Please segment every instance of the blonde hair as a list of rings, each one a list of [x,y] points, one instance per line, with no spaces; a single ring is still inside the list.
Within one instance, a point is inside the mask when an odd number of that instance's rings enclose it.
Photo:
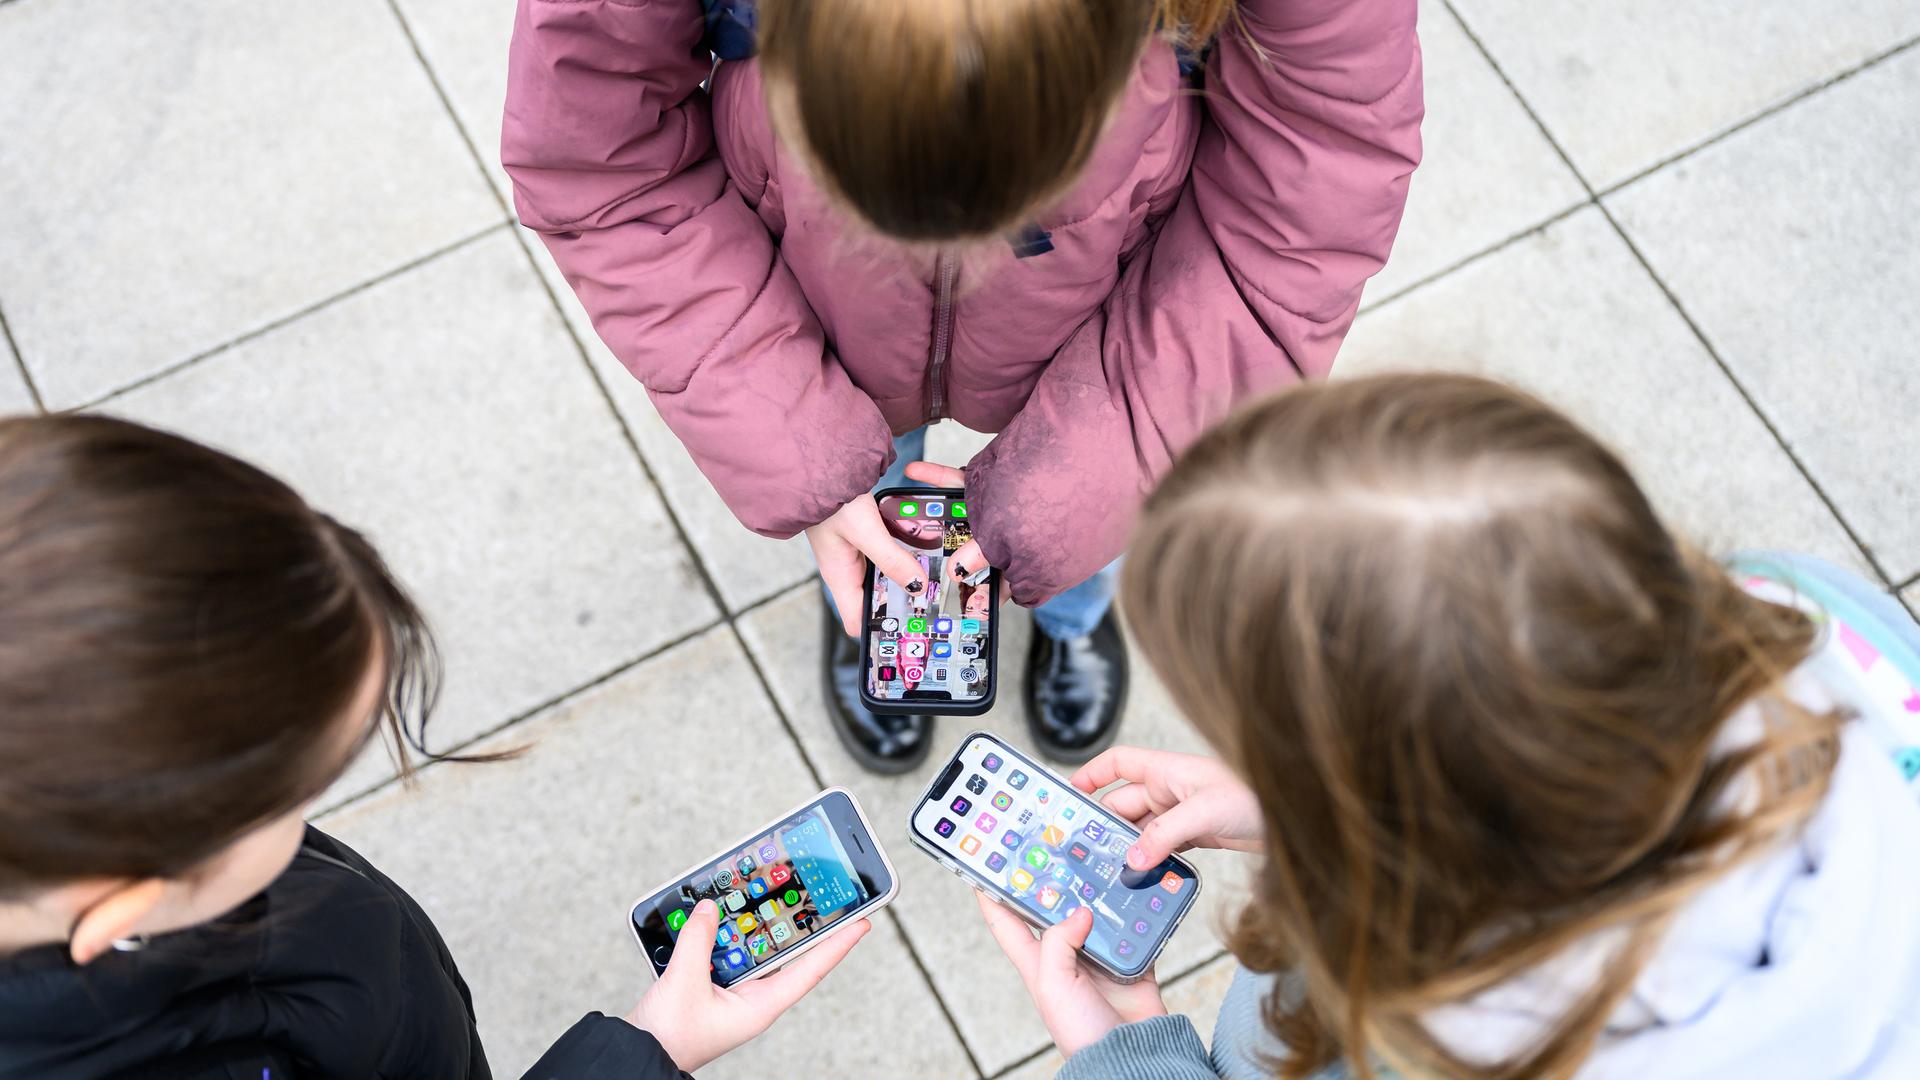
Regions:
[[[1836,716],[1814,716],[1785,698],[1778,682],[1810,652],[1815,629],[1802,613],[1758,600],[1667,532],[1620,460],[1563,415],[1516,390],[1469,377],[1417,374],[1307,385],[1254,405],[1199,441],[1150,499],[1124,571],[1124,602],[1141,646],[1184,711],[1246,779],[1261,802],[1269,843],[1253,904],[1239,917],[1231,945],[1250,968],[1299,976],[1265,1003],[1267,1022],[1288,1049],[1278,1071],[1299,1078],[1342,1058],[1363,1078],[1382,1060],[1406,1073],[1489,1078],[1571,1075],[1585,1058],[1677,911],[1705,885],[1799,826],[1823,798],[1837,752]],[[1424,1016],[1504,982],[1602,930],[1619,937],[1598,984],[1580,994],[1542,1041],[1501,1062],[1463,1061],[1426,1028]],[[1757,743],[1729,748],[1722,727],[1734,710],[1757,701],[1767,722]]]
[[[1108,114],[1124,90],[1143,46],[1156,28],[1196,45],[1211,38],[1233,11],[1233,0],[761,0],[758,55],[777,129],[832,193],[876,230],[899,240],[944,242],[976,239],[1013,230],[1071,185],[1088,159]]]

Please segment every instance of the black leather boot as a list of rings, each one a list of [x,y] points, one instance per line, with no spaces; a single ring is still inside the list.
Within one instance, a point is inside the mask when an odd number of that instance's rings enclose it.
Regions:
[[[1129,668],[1127,652],[1116,615],[1110,610],[1092,633],[1082,637],[1054,640],[1036,626],[1030,644],[1024,696],[1030,731],[1040,751],[1051,760],[1072,765],[1087,761],[1112,742],[1127,695]]]
[[[860,662],[860,642],[846,635],[837,614],[830,604],[826,607],[823,670],[825,696],[834,730],[851,755],[867,770],[885,775],[910,772],[925,760],[931,747],[932,717],[916,715],[883,715],[870,712],[861,704],[860,689],[864,674]]]

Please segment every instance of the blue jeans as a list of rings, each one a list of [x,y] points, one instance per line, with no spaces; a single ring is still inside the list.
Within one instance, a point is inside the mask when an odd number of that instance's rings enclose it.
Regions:
[[[1091,633],[1105,617],[1112,604],[1115,580],[1120,563],[1116,560],[1085,581],[1057,595],[1031,611],[1035,625],[1042,633],[1057,640],[1084,636]],[[894,438],[895,460],[876,485],[875,491],[890,487],[923,487],[904,476],[906,464],[924,458],[926,430],[923,426]]]

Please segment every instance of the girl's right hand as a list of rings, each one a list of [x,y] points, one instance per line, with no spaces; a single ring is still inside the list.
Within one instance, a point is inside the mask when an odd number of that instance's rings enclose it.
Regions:
[[[861,610],[864,599],[864,580],[868,559],[888,578],[912,592],[927,586],[918,560],[897,542],[883,521],[873,495],[863,493],[836,511],[831,517],[806,530],[822,579],[827,586],[848,636],[858,636],[864,619]]]
[[[1264,847],[1264,825],[1260,807],[1251,789],[1223,763],[1215,758],[1115,745],[1085,764],[1069,780],[1075,787],[1088,794],[1117,782],[1124,783],[1101,799],[1104,806],[1141,829],[1141,838],[1127,851],[1127,863],[1136,870],[1148,870],[1174,854],[1194,846],[1256,852]]]
[[[683,926],[665,971],[625,1019],[654,1036],[682,1072],[692,1073],[764,1032],[778,1017],[814,988],[871,928],[866,919],[843,929],[775,973],[726,989],[711,982],[712,949],[718,927],[718,909],[712,900],[701,900]]]

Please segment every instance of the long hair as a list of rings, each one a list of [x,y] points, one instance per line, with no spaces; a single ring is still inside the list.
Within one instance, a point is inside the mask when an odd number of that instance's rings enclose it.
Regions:
[[[379,730],[419,746],[439,685],[439,661],[424,617],[364,537],[311,507],[286,485],[249,465],[188,440],[123,421],[87,415],[0,420],[0,899],[82,878],[180,877],[251,829],[320,795]],[[374,664],[385,682],[381,706],[344,755],[339,727]]]
[[[1089,157],[1111,107],[1125,88],[1145,42],[1158,30],[1193,45],[1211,39],[1233,12],[1233,0],[761,0],[758,53],[777,127],[831,192],[879,232],[903,241],[969,241],[1015,229],[1041,205],[1069,188]]]
[[[1231,947],[1253,970],[1295,973],[1265,1004],[1266,1021],[1288,1050],[1278,1071],[1297,1078],[1342,1058],[1363,1078],[1382,1060],[1408,1073],[1480,1078],[1567,1076],[1580,1066],[1676,912],[1706,884],[1799,826],[1823,798],[1837,752],[1836,717],[1811,715],[1784,698],[1779,680],[1809,654],[1816,632],[1802,613],[1758,600],[1668,532],[1617,457],[1563,415],[1520,392],[1476,378],[1415,374],[1308,385],[1257,403],[1198,441],[1149,500],[1124,572],[1124,603],[1141,646],[1181,707],[1259,796],[1268,840],[1255,903],[1238,916]],[[1434,1007],[1463,1002],[1602,932],[1617,941],[1596,984],[1583,991],[1541,1041],[1499,1062],[1461,1060],[1422,1021]],[[1767,721],[1758,742],[1730,748],[1720,737],[1730,713],[1756,701]]]

